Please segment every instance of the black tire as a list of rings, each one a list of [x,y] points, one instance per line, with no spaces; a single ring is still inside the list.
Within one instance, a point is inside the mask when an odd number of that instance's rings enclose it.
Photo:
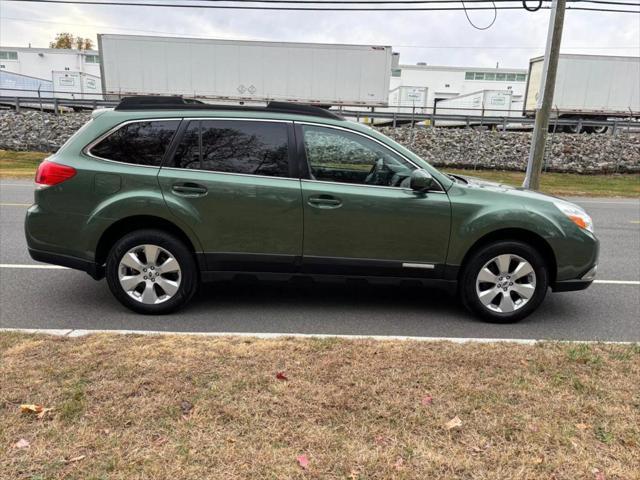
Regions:
[[[138,313],[159,315],[173,312],[184,306],[193,296],[197,290],[199,283],[198,269],[192,253],[183,242],[172,235],[163,231],[147,229],[130,232],[117,241],[111,249],[106,262],[106,278],[111,291],[118,301],[128,308]],[[168,299],[156,304],[147,304],[135,299],[127,293],[121,284],[119,278],[120,263],[126,253],[138,246],[147,244],[154,245],[170,253],[178,263],[180,270],[179,276],[180,282],[176,292]]]
[[[484,246],[474,252],[463,267],[461,275],[459,292],[462,302],[468,310],[485,320],[494,323],[513,323],[521,320],[536,310],[545,297],[549,283],[549,276],[548,267],[543,257],[537,250],[523,242],[515,241],[501,241]],[[480,301],[476,288],[476,281],[481,270],[489,262],[496,257],[506,254],[518,256],[527,261],[531,266],[535,275],[535,287],[534,292],[525,304],[514,311],[509,313],[501,313],[490,309]]]

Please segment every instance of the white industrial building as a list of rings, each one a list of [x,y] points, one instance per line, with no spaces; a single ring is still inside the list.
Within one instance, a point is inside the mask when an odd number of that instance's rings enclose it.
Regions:
[[[390,87],[392,93],[390,97],[390,106],[396,105],[426,107],[431,112],[435,102],[486,90],[511,92],[512,98],[511,102],[513,110],[522,110],[526,87],[527,69],[511,68],[489,68],[471,67],[433,66],[424,64],[410,65],[397,64],[392,69]],[[393,95],[396,89],[401,95]],[[391,101],[397,97],[398,101]],[[497,115],[499,112],[490,112]]]
[[[100,60],[98,51],[92,50],[10,47],[3,46],[0,50],[0,95],[9,96],[38,96],[38,92],[31,91],[40,89],[42,97],[53,96],[51,92],[55,92],[57,97],[90,98],[97,98],[96,94],[101,94],[100,73]]]

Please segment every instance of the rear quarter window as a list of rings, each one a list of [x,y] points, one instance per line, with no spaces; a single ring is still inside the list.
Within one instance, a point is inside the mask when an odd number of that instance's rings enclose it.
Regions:
[[[180,120],[163,120],[159,121],[142,121],[125,124],[90,148],[88,153],[99,158],[125,163],[149,166],[160,166],[164,155],[179,125]]]
[[[176,168],[198,169],[216,172],[244,174],[278,177],[289,177],[288,127],[287,123],[275,122],[232,120],[196,120],[190,122],[178,146],[171,165]]]

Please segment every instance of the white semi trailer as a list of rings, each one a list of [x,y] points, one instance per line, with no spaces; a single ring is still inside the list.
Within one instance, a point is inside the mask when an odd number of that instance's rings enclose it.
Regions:
[[[293,43],[222,40],[103,34],[98,34],[98,43],[100,51],[102,84],[104,93],[113,96],[166,94],[234,102],[264,102],[272,100],[322,105],[387,106],[388,100],[392,55],[391,46]]]
[[[640,118],[640,57],[560,54],[552,110],[553,117],[592,120],[604,120],[617,117],[628,118]],[[537,103],[539,99],[542,79],[543,57],[530,59],[529,72],[524,104],[524,115],[534,116]],[[607,127],[588,127],[583,130],[598,132],[604,131]],[[577,126],[567,129],[577,133]]]

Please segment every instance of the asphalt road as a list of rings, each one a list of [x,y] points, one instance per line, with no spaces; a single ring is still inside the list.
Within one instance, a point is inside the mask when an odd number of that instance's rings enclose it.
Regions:
[[[32,200],[32,186],[27,182],[2,181],[0,188],[0,328],[121,329],[162,331],[390,335],[439,337],[640,341],[640,284],[595,284],[587,291],[550,294],[538,311],[520,323],[512,325],[493,325],[480,322],[469,315],[454,299],[437,292],[413,287],[348,284],[286,283],[214,283],[205,286],[189,307],[179,313],[162,317],[134,315],[113,299],[104,280],[97,283],[84,273],[70,270],[39,268],[16,268],[15,265],[38,265],[29,258],[23,234],[23,219],[27,206]],[[640,200],[604,199],[570,199],[584,206],[594,219],[596,232],[601,241],[600,280],[640,281]]]

